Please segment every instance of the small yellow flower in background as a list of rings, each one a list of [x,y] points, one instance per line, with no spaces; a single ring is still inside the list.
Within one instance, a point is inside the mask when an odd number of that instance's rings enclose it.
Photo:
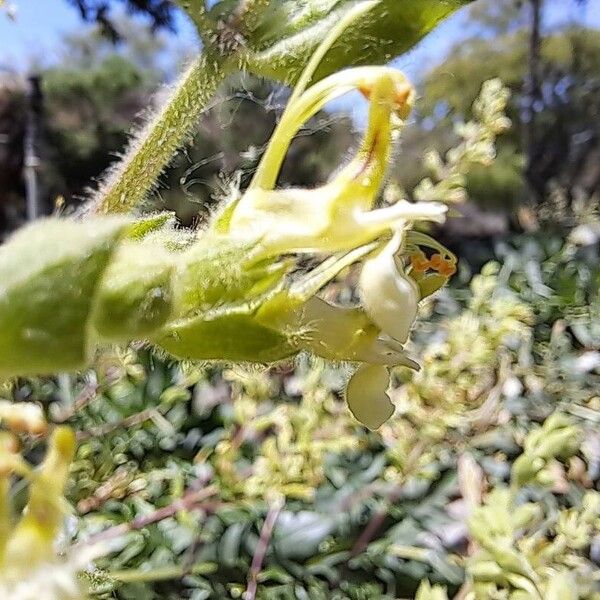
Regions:
[[[61,527],[65,511],[63,492],[67,479],[69,467],[75,453],[75,435],[69,427],[58,427],[53,432],[49,440],[46,456],[38,470],[32,472],[29,493],[29,499],[23,515],[13,530],[8,541],[3,562],[7,578],[15,575],[19,577],[24,569],[27,570],[53,558],[54,554],[53,543]]]
[[[37,404],[26,402],[15,403],[7,400],[0,400],[0,422],[13,432],[26,432],[35,435],[44,434],[47,430],[47,423],[43,414],[42,408]]]
[[[77,574],[86,563],[62,559],[57,555],[56,540],[61,532],[67,507],[63,494],[75,448],[75,434],[69,427],[57,427],[50,436],[45,458],[39,468],[34,469],[28,465],[20,454],[19,441],[13,432],[5,431],[0,434],[0,598],[19,600],[83,600],[84,596]],[[41,420],[35,405],[23,403],[12,405],[14,415],[9,416],[10,409],[3,406],[2,417],[5,424],[10,427],[14,422],[18,431],[39,432]],[[15,524],[12,506],[10,501],[11,479],[15,474],[29,481],[29,498],[22,514]],[[30,417],[29,426],[24,427],[23,415]]]

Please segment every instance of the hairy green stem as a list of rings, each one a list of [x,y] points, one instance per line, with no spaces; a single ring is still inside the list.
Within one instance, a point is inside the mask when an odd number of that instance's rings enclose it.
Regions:
[[[187,14],[194,24],[201,39],[206,44],[210,36],[216,34],[214,24],[208,16],[204,0],[174,0],[175,4],[179,5]]]
[[[144,201],[149,191],[153,189],[161,173],[171,160],[176,151],[188,140],[201,112],[205,108],[220,84],[237,66],[234,60],[221,58],[204,51],[190,66],[174,89],[171,97],[164,106],[131,143],[125,156],[110,173],[85,211],[100,214],[132,212]]]

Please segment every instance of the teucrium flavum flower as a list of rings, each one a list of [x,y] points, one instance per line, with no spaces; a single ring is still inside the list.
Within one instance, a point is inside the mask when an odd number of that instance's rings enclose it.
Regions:
[[[145,339],[176,357],[188,359],[258,362],[273,362],[306,350],[332,360],[364,363],[348,386],[348,401],[356,417],[370,428],[377,428],[394,412],[387,394],[388,367],[401,364],[417,368],[403,351],[421,299],[439,288],[455,270],[455,257],[428,236],[410,230],[417,220],[443,221],[447,206],[436,202],[413,203],[402,200],[383,208],[374,208],[390,160],[392,145],[410,111],[415,93],[402,73],[387,67],[362,67],[341,71],[307,88],[317,62],[312,61],[293,94],[248,190],[228,201],[203,232],[177,230],[167,214],[138,219],[99,217],[82,222],[54,218],[40,221],[17,233],[0,251],[0,374],[6,377],[78,369],[87,365],[96,346]],[[357,89],[369,100],[369,120],[363,140],[353,159],[325,185],[313,190],[275,188],[287,149],[298,129],[331,99]],[[339,307],[320,298],[317,293],[347,267],[362,262],[359,289],[360,305]],[[299,260],[307,253],[321,259],[321,264],[306,273]],[[421,248],[431,248],[436,252],[428,257]]]
[[[229,233],[253,231],[259,240],[259,252],[268,255],[281,252],[332,252],[348,250],[369,242],[396,227],[400,228],[406,220],[442,220],[447,208],[438,203],[415,205],[402,201],[388,208],[372,211],[389,162],[392,143],[413,102],[414,92],[403,75],[393,69],[382,67],[366,67],[343,71],[324,80],[308,90],[289,106],[272,139],[250,188],[236,204],[230,216],[228,228]],[[369,97],[371,104],[368,127],[362,144],[353,160],[330,182],[317,190],[292,189],[273,190],[287,147],[300,126],[311,117],[328,101],[352,89],[359,89]]]

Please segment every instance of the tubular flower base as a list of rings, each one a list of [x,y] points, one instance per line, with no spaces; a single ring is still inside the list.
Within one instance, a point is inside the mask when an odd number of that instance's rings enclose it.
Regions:
[[[227,201],[203,232],[177,230],[170,215],[160,214],[136,220],[119,217],[95,217],[82,222],[52,217],[20,230],[0,251],[0,376],[9,377],[81,369],[91,361],[96,346],[144,339],[177,358],[268,363],[308,351],[331,360],[364,363],[348,386],[348,401],[355,416],[369,428],[378,428],[394,411],[386,392],[389,367],[400,364],[418,368],[402,348],[415,319],[419,301],[442,286],[455,270],[456,258],[428,236],[411,231],[414,222],[424,220],[443,222],[447,206],[434,202],[411,203],[403,200],[384,208],[374,208],[390,159],[392,146],[414,101],[414,90],[402,74],[388,67],[361,67],[339,72],[307,88],[296,90],[273,136],[248,191]],[[330,100],[357,89],[370,101],[368,128],[355,156],[328,184],[316,189],[274,189],[288,146],[302,125]],[[359,289],[360,303],[349,308],[330,304],[317,295],[329,282],[354,262],[362,265]],[[300,260],[309,253],[321,259],[320,265],[308,272],[300,270]]]

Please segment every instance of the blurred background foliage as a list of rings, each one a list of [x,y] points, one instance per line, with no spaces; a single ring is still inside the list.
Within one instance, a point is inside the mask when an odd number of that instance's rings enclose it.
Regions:
[[[410,598],[422,600],[465,599],[596,599],[600,598],[600,280],[598,196],[600,192],[600,32],[572,22],[544,32],[532,65],[532,14],[542,1],[480,0],[470,9],[465,30],[474,32],[417,81],[420,94],[416,116],[406,128],[387,192],[414,194],[416,185],[434,170],[428,150],[443,154],[457,143],[455,123],[470,119],[472,104],[486,78],[500,77],[512,92],[509,114],[514,126],[499,139],[497,161],[468,174],[468,199],[456,208],[466,217],[451,219],[439,234],[462,258],[453,285],[428,302],[410,343],[423,368],[417,374],[398,368],[393,393],[397,416],[377,433],[369,433],[350,418],[341,395],[347,371],[304,356],[293,364],[251,368],[173,363],[139,346],[102,352],[94,369],[77,376],[17,381],[3,389],[3,397],[42,403],[52,422],[72,424],[80,441],[68,496],[74,508],[67,536],[84,547],[101,538],[110,543],[110,551],[88,578],[94,597],[126,600],[232,598],[356,600]],[[166,58],[161,36],[133,21],[108,16],[109,4],[73,1],[96,26],[65,39],[62,61],[41,73],[45,106],[40,151],[45,196],[73,206],[123,147],[130,129],[144,120],[140,114],[183,56]],[[287,93],[247,76],[231,84],[205,114],[191,146],[176,157],[150,204],[175,209],[184,223],[196,223],[231,186],[246,184]],[[25,219],[20,156],[26,112],[26,83],[17,76],[3,74],[0,84],[0,202],[3,234]],[[288,156],[281,183],[310,186],[328,179],[356,140],[351,119],[323,112],[301,133]],[[135,2],[129,8],[151,8],[155,28],[174,26],[167,2]],[[39,457],[38,443],[25,446],[32,461]]]
[[[99,598],[241,598],[252,576],[258,580],[257,598],[414,598],[422,579],[445,587],[449,597],[467,598],[465,582],[483,598],[569,598],[547,595],[567,571],[579,599],[597,599],[600,507],[600,441],[599,264],[597,255],[573,242],[527,234],[497,247],[499,262],[488,262],[466,290],[461,284],[432,300],[413,337],[412,350],[424,367],[418,374],[398,368],[393,396],[398,415],[377,433],[370,433],[352,420],[339,393],[347,372],[307,357],[270,368],[221,368],[168,362],[141,348],[102,353],[96,369],[76,378],[18,381],[10,392],[13,398],[43,403],[52,421],[74,425],[80,442],[68,496],[76,509],[70,535],[84,547],[98,540],[110,541],[111,552],[99,562],[91,584]],[[560,272],[575,267],[580,275],[563,287]],[[434,598],[423,586],[419,598]],[[251,566],[264,553],[258,571]],[[265,534],[265,522],[275,524]]]
[[[69,205],[81,203],[88,188],[122,151],[131,131],[143,122],[145,111],[162,101],[162,85],[186,61],[186,56],[170,56],[162,39],[142,24],[122,17],[112,25],[121,33],[117,46],[99,26],[64,38],[60,63],[44,70],[40,75],[44,100],[42,133],[40,137],[41,179],[48,198],[63,198]],[[158,193],[150,202],[155,208],[176,210],[182,221],[188,224],[234,184],[233,174],[245,182],[257,163],[285,99],[285,91],[250,76],[242,76],[225,89],[203,116],[197,133],[189,146],[174,158],[170,169],[163,175]],[[355,139],[349,119],[322,114],[314,119],[293,145],[281,175],[285,183],[308,186],[325,181]],[[25,114],[26,83],[11,75],[0,79],[0,131],[6,131],[6,156],[0,155],[0,181],[5,181],[0,198],[6,222],[3,229],[11,229],[24,218],[23,191],[19,173],[23,162],[14,156],[23,143]],[[52,211],[52,206],[46,206],[44,212]]]
[[[598,117],[600,110],[598,99],[600,64],[600,38],[597,31],[573,27],[548,34],[542,45],[543,74],[543,93],[535,109],[538,114],[535,149],[533,149],[531,183],[540,199],[546,197],[553,186],[557,185],[571,193],[578,188],[589,194],[597,193],[600,185],[598,167]],[[492,44],[487,37],[477,37],[455,46],[446,61],[428,74],[423,84],[423,97],[419,109],[418,124],[410,133],[421,148],[445,144],[444,139],[453,120],[457,118],[469,118],[470,107],[484,80],[497,76],[513,91],[509,115],[515,123],[521,124],[527,71],[527,31],[519,29],[494,36]],[[507,197],[515,206],[527,199],[527,175],[523,168],[526,150],[523,146],[523,128],[517,125],[499,144],[499,159],[492,167],[479,169],[469,177],[471,197],[485,206],[506,207]],[[411,171],[411,178],[419,175]]]

